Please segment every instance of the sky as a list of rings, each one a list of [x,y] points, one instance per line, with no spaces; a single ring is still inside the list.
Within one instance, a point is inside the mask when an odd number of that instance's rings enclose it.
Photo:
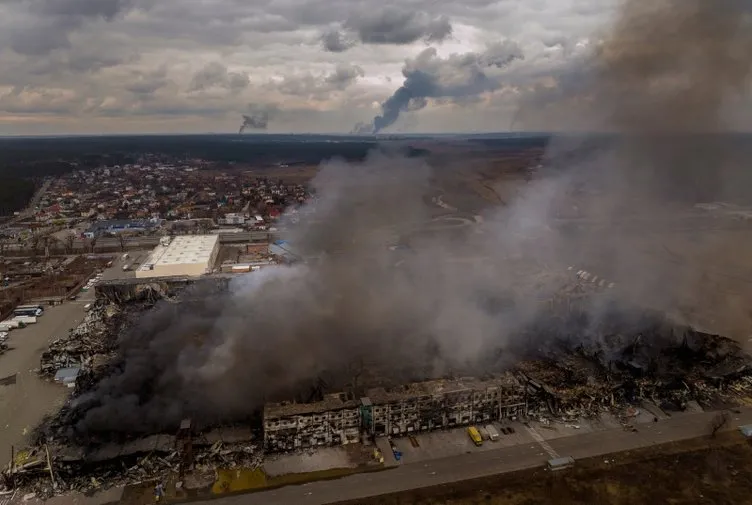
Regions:
[[[532,91],[553,90],[566,84],[567,71],[604,35],[614,18],[618,0],[446,0],[156,0],[3,0],[0,4],[0,135],[237,132],[247,115],[245,131],[319,133],[382,132],[476,132],[542,129],[547,125],[518,125],[518,111]]]

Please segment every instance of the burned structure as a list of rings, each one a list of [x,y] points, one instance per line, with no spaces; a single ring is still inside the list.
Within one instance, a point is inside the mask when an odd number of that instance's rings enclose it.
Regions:
[[[507,373],[488,380],[469,378],[449,380],[434,380],[404,385],[388,389],[382,387],[369,389],[366,396],[356,400],[343,393],[329,395],[322,401],[313,403],[269,404],[264,407],[264,446],[267,451],[278,451],[359,442],[361,437],[396,436],[485,422],[523,415],[527,412],[527,388],[513,373]]]

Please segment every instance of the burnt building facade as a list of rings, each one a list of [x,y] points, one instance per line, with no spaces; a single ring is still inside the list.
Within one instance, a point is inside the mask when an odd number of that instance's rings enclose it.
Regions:
[[[267,404],[264,409],[264,449],[269,452],[286,451],[320,446],[341,445],[360,441],[360,415],[359,402],[349,399],[343,394],[329,394],[322,401],[313,403],[287,403]]]
[[[363,437],[396,436],[487,422],[527,414],[527,388],[512,374],[505,374],[489,380],[469,378],[454,380],[436,380],[410,384],[391,389],[375,388],[368,391],[366,396],[356,400],[348,398],[343,394],[328,395],[322,402],[302,404],[268,404],[264,410],[264,447],[271,452],[358,442]]]

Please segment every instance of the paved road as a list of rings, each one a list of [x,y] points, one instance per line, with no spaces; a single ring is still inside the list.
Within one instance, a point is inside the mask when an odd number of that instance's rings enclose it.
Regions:
[[[320,505],[339,501],[359,499],[372,496],[459,481],[541,466],[551,457],[540,443],[529,443],[516,446],[467,454],[425,462],[403,465],[387,471],[356,475],[337,480],[317,482],[298,486],[291,486],[269,491],[216,499],[211,501],[220,505]],[[643,447],[702,436],[708,434],[708,425],[716,413],[683,414],[654,424],[640,425],[640,431],[636,433],[619,430],[610,430],[548,440],[547,444],[559,455],[580,458],[598,456]],[[741,415],[734,415],[730,428],[743,424],[752,423],[752,409],[744,409]]]
[[[0,461],[3,465],[10,456],[11,446],[18,448],[26,445],[29,432],[37,425],[44,415],[57,409],[62,405],[70,390],[62,386],[41,380],[34,371],[38,367],[41,354],[53,339],[64,336],[82,320],[85,314],[84,306],[89,301],[83,298],[77,301],[47,308],[44,315],[38,318],[38,322],[22,329],[13,330],[10,334],[9,341],[10,350],[0,356],[0,378],[16,374],[16,385],[0,386]]]

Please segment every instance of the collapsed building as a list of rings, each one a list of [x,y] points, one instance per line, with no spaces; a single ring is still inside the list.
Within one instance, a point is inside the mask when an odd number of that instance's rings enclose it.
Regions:
[[[398,436],[532,416],[562,420],[611,414],[648,400],[663,410],[682,410],[691,400],[710,410],[743,403],[752,391],[752,359],[732,340],[679,326],[656,314],[603,312],[597,321],[585,319],[575,302],[588,296],[581,290],[570,291],[548,307],[547,314],[554,314],[528,329],[518,340],[530,345],[502,351],[520,358],[504,368],[494,359],[490,369],[477,370],[478,378],[451,376],[402,384],[396,376],[382,376],[383,370],[366,370],[365,376],[383,380],[360,380],[350,389],[340,381],[322,382],[319,394],[300,397],[301,402],[268,402],[247,419],[220,419],[212,425],[201,419],[186,429],[171,425],[156,432],[87,434],[85,442],[67,438],[84,412],[69,404],[43,427],[35,445],[20,454],[3,474],[17,486],[35,490],[40,497],[68,490],[84,491],[192,472],[210,474],[216,468],[254,468],[262,463],[264,454],[359,442],[381,436]],[[118,356],[119,333],[159,300],[172,310],[178,304],[205,303],[206,290],[185,290],[186,286],[201,283],[212,294],[227,291],[227,276],[209,276],[201,279],[134,279],[97,285],[97,303],[80,327],[54,343],[42,357],[40,375],[50,379],[65,367],[80,367],[73,398],[82,398],[109,373]],[[49,487],[50,466],[55,476],[54,488]]]

